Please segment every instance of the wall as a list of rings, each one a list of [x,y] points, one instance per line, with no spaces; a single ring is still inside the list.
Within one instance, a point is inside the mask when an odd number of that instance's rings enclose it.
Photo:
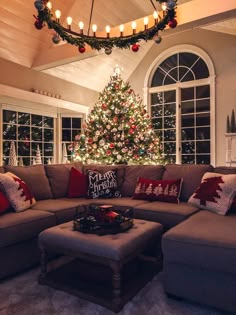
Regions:
[[[35,89],[46,91],[55,94],[61,95],[62,99],[83,105],[87,105],[92,107],[98,98],[98,92],[77,85],[55,77],[50,76],[50,75],[33,70],[0,58],[0,70],[1,68],[0,84],[2,84],[21,89],[27,91],[31,91]]]
[[[157,57],[161,53],[168,48],[183,44],[187,44],[194,45],[204,50],[209,56],[214,64],[216,75],[216,158],[216,165],[225,165],[226,140],[224,135],[226,131],[226,121],[227,115],[231,114],[233,107],[236,112],[236,45],[236,36],[229,35],[222,33],[215,32],[202,29],[196,29],[172,36],[164,37],[160,45],[154,43],[152,47],[145,57],[132,74],[129,79],[130,84],[135,91],[141,95],[143,94],[144,79],[149,68],[152,63]]]

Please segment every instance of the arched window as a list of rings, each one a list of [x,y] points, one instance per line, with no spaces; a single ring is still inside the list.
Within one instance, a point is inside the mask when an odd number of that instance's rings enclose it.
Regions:
[[[147,94],[152,124],[158,136],[160,136],[164,150],[164,154],[168,156],[170,161],[174,163],[193,163],[197,164],[210,163],[214,164],[214,128],[214,70],[211,61],[205,62],[209,59],[204,52],[199,53],[194,51],[192,45],[190,50],[183,47],[180,51],[173,53],[173,49],[162,54],[162,58],[154,62],[149,72],[146,79],[147,85]]]

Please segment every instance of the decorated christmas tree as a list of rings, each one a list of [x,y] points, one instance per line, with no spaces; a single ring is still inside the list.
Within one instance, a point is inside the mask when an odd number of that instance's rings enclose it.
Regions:
[[[121,164],[119,163],[136,164],[158,164],[163,163],[162,152],[159,139],[152,128],[150,119],[141,99],[133,90],[128,82],[124,82],[121,78],[119,68],[116,67],[113,75],[111,76],[110,81],[100,94],[98,102],[95,105],[83,127],[83,132],[76,136],[75,142],[69,146],[69,150],[71,150],[73,159],[88,163]]]

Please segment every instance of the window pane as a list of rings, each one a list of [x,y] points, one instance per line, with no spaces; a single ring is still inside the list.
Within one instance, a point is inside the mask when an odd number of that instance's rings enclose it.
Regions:
[[[196,163],[199,164],[210,164],[210,155],[202,155],[198,154],[197,157]]]
[[[196,125],[199,126],[210,125],[210,117],[209,115],[211,114],[205,113],[201,114],[197,114],[196,117]]]
[[[71,139],[71,130],[62,130],[62,141],[71,141],[74,139]]]
[[[80,130],[72,130],[72,140],[74,140],[76,135],[79,135],[80,134]]]
[[[209,153],[210,151],[210,141],[197,141],[196,146],[197,153]]]
[[[164,130],[164,139],[167,140],[175,141],[176,139],[176,129],[172,130]]]
[[[203,140],[205,139],[209,140],[210,138],[210,127],[205,127],[203,128],[196,128],[196,138],[199,140]]]
[[[18,116],[18,124],[26,125],[30,125],[30,114],[26,113],[20,113],[19,111]]]
[[[164,122],[164,128],[168,129],[171,128],[175,128],[176,124],[176,117],[174,116],[170,116],[172,117],[165,117]]]
[[[176,102],[176,91],[174,90],[170,90],[172,91],[168,91],[164,92],[164,101],[165,103],[169,103]]]
[[[53,128],[54,124],[54,119],[51,117],[43,117],[43,123],[44,121],[43,125],[44,127],[49,128]]]
[[[47,156],[51,156],[49,157],[53,156],[53,144],[51,143],[44,143],[44,155]]]
[[[185,66],[189,68],[193,67],[192,66],[196,61],[199,57],[196,55],[192,53],[184,52],[185,53],[180,53],[179,56],[179,65],[181,66]]]
[[[165,154],[175,154],[176,152],[176,146],[175,142],[164,142],[164,150]]]
[[[181,108],[182,114],[193,113],[194,113],[194,101],[186,101],[181,103]]]
[[[194,72],[197,80],[200,79],[206,78],[209,77],[209,72],[207,67],[205,63],[202,59],[199,59],[195,65],[194,65],[192,69]]]
[[[26,126],[18,126],[18,139],[21,140],[29,140],[30,138],[30,127]]]
[[[16,125],[8,125],[4,124],[3,127],[3,139],[10,140],[16,140]]]
[[[195,143],[192,141],[188,141],[190,142],[182,142],[182,153],[185,154],[191,154],[195,152]]]
[[[41,126],[42,126],[43,121],[43,117],[39,115],[32,115],[31,117],[32,121],[32,125]]]
[[[167,75],[164,80],[164,85],[166,85],[175,84],[176,82],[176,80],[175,80],[171,77],[168,75]]]
[[[164,116],[171,116],[176,114],[176,104],[174,103],[172,104],[165,104],[164,107]]]
[[[202,86],[196,87],[196,98],[198,99],[205,98],[209,98],[210,96],[210,86],[208,85],[204,85],[206,86]]]
[[[180,67],[179,72],[179,74],[180,82],[184,82],[191,81],[195,79],[194,75],[192,71],[186,68]]]
[[[151,87],[160,86],[164,85],[163,84],[163,81],[166,74],[165,71],[160,68],[158,68],[158,69],[155,73],[152,80]]]
[[[168,74],[172,79],[173,77],[173,80],[177,82],[178,80],[178,73],[177,68],[173,68]]]
[[[31,147],[32,145],[32,151],[31,155],[34,157],[36,157],[37,146],[39,146],[40,151],[41,153],[41,157],[43,155],[42,151],[42,147],[43,147],[41,142],[37,142],[36,144],[36,142],[32,142]]]
[[[202,100],[197,100],[196,103],[196,111],[199,112],[210,111],[210,99],[204,99]]]
[[[195,164],[195,156],[193,155],[182,155],[182,164]]]
[[[182,101],[191,100],[195,99],[194,98],[194,88],[185,88],[181,89],[181,97]]]
[[[195,139],[194,128],[185,128],[187,129],[182,129],[182,140],[193,140]]]
[[[18,142],[18,156],[30,156],[30,145],[29,145],[24,142]]]
[[[67,118],[63,117],[62,120],[62,128],[71,128],[71,118]]]
[[[10,146],[11,142],[9,141],[3,141],[3,155],[8,156],[9,156],[10,152]]]
[[[72,128],[75,129],[81,129],[81,118],[72,118]]]
[[[32,140],[35,141],[42,141],[42,130],[41,128],[33,127],[32,128]]]
[[[53,129],[44,129],[44,141],[48,142],[53,141]]]
[[[163,115],[163,106],[161,105],[162,106],[158,105],[160,106],[152,106],[151,109],[151,116],[154,117],[158,117]]]
[[[194,114],[190,115],[182,115],[181,118],[182,123],[182,127],[193,127],[194,125]]]
[[[16,124],[17,118],[17,113],[14,111],[7,110],[3,110],[3,122],[8,123]]]
[[[160,67],[167,73],[172,69],[176,67],[177,67],[177,54],[175,54],[171,56],[166,59],[165,60],[165,61],[161,63]]]

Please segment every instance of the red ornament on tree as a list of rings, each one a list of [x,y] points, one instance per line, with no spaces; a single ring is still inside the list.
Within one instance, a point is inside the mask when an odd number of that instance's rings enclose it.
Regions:
[[[118,117],[116,115],[113,119],[114,122],[116,123],[118,121]]]
[[[175,19],[173,19],[168,22],[168,26],[171,28],[175,28],[177,25],[177,20]]]
[[[114,148],[114,143],[110,143],[109,147],[112,149]]]
[[[132,46],[132,50],[133,52],[137,52],[139,49],[140,45],[138,44],[133,44]]]
[[[104,102],[102,105],[102,109],[106,109],[107,107],[107,106]]]
[[[93,141],[93,139],[91,138],[90,139],[89,137],[88,142],[90,145]]]
[[[86,48],[84,47],[79,47],[78,49],[80,53],[84,53],[86,50]]]
[[[111,155],[111,151],[109,150],[107,150],[106,153],[107,155]]]

